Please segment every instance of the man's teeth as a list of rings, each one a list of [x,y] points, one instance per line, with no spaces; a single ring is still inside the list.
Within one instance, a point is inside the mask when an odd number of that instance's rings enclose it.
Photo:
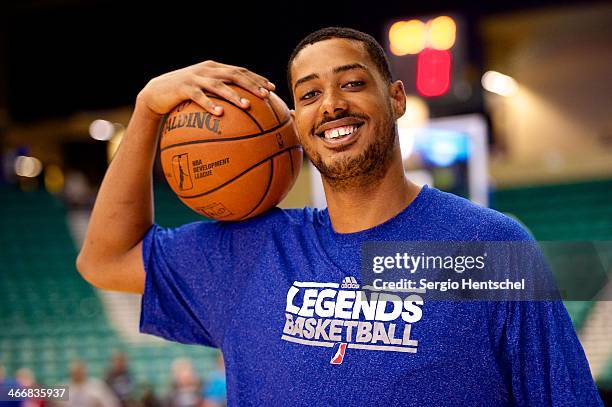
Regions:
[[[348,126],[344,126],[331,129],[325,131],[323,136],[327,139],[333,139],[341,137],[352,134],[357,128],[357,126],[353,126],[352,125]]]

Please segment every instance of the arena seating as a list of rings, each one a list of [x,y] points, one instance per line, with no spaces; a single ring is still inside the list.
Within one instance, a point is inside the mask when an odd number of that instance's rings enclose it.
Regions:
[[[493,197],[493,208],[516,217],[527,226],[538,241],[580,241],[605,240],[612,241],[612,180],[604,180],[591,182],[519,188],[496,191]],[[556,263],[567,265],[565,269],[554,267],[557,279],[568,278],[576,278],[575,266],[592,264],[594,259],[588,255],[581,257],[571,253],[554,253]],[[580,328],[592,305],[591,301],[567,301],[566,305],[576,328]],[[591,281],[592,286],[601,286],[602,281]],[[612,253],[608,253],[608,259],[612,259]]]
[[[607,180],[590,182],[499,190],[494,193],[492,205],[497,210],[513,214],[526,224],[538,240],[612,240],[612,180]]]
[[[178,357],[189,357],[204,378],[215,364],[216,352],[207,348],[163,342],[141,345],[126,343],[109,325],[101,303],[94,289],[80,277],[75,268],[76,249],[66,224],[66,211],[60,200],[42,191],[22,192],[13,187],[1,186],[0,191],[2,210],[0,214],[0,309],[0,362],[11,375],[20,367],[31,367],[40,383],[55,384],[67,379],[70,361],[77,359],[85,360],[92,376],[102,377],[113,349],[122,349],[129,355],[130,365],[138,383],[148,383],[158,390],[168,385],[171,360]],[[165,212],[159,215],[160,221],[169,225],[189,221],[189,210],[174,212],[164,208],[170,201],[162,190],[160,194],[160,207]]]

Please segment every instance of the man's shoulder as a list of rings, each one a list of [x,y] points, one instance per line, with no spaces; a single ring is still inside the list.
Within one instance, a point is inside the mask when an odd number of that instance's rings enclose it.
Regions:
[[[483,207],[459,196],[434,189],[432,203],[428,208],[427,215],[435,225],[452,233],[457,240],[504,241],[521,241],[533,239],[529,232],[518,222],[509,216],[492,209]]]
[[[242,221],[218,221],[202,220],[189,223],[176,227],[165,227],[154,224],[145,237],[143,246],[146,250],[154,240],[160,242],[166,247],[174,247],[181,248],[186,246],[199,247],[204,243],[218,245],[228,244],[232,241],[244,242],[249,240],[260,241],[264,238],[276,235],[288,236],[292,234],[300,234],[307,233],[313,229],[313,224],[321,221],[321,210],[306,207],[299,209],[286,209],[274,208],[258,216]],[[259,239],[252,239],[255,235]]]
[[[301,226],[317,222],[320,218],[321,212],[319,209],[309,207],[285,209],[276,207],[264,213],[255,217],[243,221],[227,223],[235,228],[269,228]]]
[[[193,233],[197,234],[214,230],[221,232],[246,231],[255,229],[260,233],[266,230],[275,230],[280,228],[303,227],[320,221],[322,212],[318,209],[309,207],[285,209],[276,207],[264,213],[249,219],[238,221],[199,221],[186,224],[180,227],[181,232]]]

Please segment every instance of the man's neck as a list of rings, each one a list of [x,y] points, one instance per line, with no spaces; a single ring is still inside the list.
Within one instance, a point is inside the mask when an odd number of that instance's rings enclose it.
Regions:
[[[396,156],[383,177],[376,182],[362,183],[359,187],[337,189],[324,180],[323,181],[330,219],[335,231],[339,233],[352,233],[372,228],[392,218],[404,210],[416,197],[421,188],[405,178],[401,157]]]

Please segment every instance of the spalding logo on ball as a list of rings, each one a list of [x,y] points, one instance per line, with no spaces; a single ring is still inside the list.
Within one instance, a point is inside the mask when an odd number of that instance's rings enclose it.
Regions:
[[[295,182],[302,165],[302,149],[295,134],[289,110],[285,103],[272,92],[268,98],[262,99],[237,86],[230,85],[240,96],[250,99],[250,108],[243,109],[232,103],[215,95],[206,95],[224,108],[223,116],[211,115],[195,102],[187,101],[180,104],[169,113],[163,125],[160,144],[161,162],[166,179],[181,201],[196,212],[209,218],[226,221],[244,220],[262,213],[278,204],[287,194]]]

